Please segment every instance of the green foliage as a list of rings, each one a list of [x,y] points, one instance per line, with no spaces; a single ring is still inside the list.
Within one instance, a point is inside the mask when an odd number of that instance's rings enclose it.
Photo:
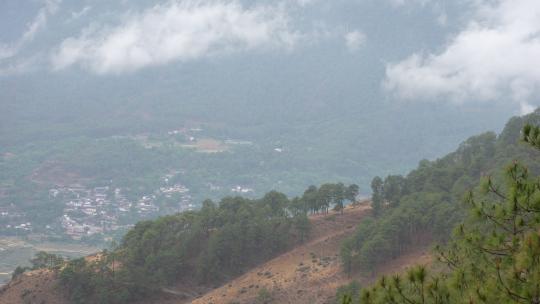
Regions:
[[[73,303],[79,304],[102,303],[129,303],[140,297],[145,296],[149,289],[145,288],[140,288],[130,282],[122,281],[118,277],[108,263],[107,259],[99,258],[91,262],[87,262],[83,257],[69,262],[62,270],[59,275],[60,285],[68,291],[70,300]]]
[[[538,303],[540,299],[540,240],[538,233],[540,226],[540,183],[538,178],[530,178],[527,168],[515,162],[506,170],[507,180],[504,192],[489,179],[485,184],[485,193],[480,195],[470,193],[467,198],[467,202],[470,207],[469,218],[457,227],[453,238],[445,248],[438,248],[438,259],[447,265],[449,271],[429,277],[424,267],[416,268],[408,272],[405,277],[397,276],[390,278],[382,277],[376,286],[362,292],[362,303],[456,303],[465,301],[469,303]]]
[[[258,293],[256,303],[259,304],[270,304],[273,298],[271,293],[265,288],[261,288]]]
[[[372,180],[372,198],[373,214],[380,220],[370,222],[369,230],[362,224],[350,239],[346,241],[341,253],[343,264],[347,271],[358,269],[370,271],[375,269],[380,263],[398,256],[412,247],[429,244],[434,241],[444,241],[448,239],[452,228],[465,216],[460,204],[464,193],[475,189],[477,179],[490,175],[493,182],[501,182],[505,179],[498,168],[518,157],[534,172],[540,172],[540,154],[536,151],[532,151],[519,142],[520,128],[529,122],[540,119],[538,112],[527,116],[511,120],[498,138],[491,132],[472,137],[461,144],[457,150],[440,159],[433,161],[421,161],[417,169],[404,176],[389,176],[384,179],[377,177]],[[529,142],[537,136],[533,127],[525,127],[522,138]],[[512,141],[510,136],[516,136]]]
[[[299,235],[300,242],[304,242],[304,241],[307,237],[309,234],[311,227],[309,219],[307,215],[306,214],[303,214],[295,216],[294,221],[295,229],[298,231]]]
[[[349,200],[351,202],[355,202],[360,190],[359,186],[355,184],[350,184],[345,190],[345,199]]]
[[[405,178],[399,175],[388,175],[384,180],[382,188],[382,196],[385,202],[387,202],[390,207],[397,207],[399,204],[402,197],[407,194],[408,189],[406,183],[407,182]]]
[[[540,148],[540,127],[527,124],[523,129],[523,140],[533,146],[537,148]]]
[[[299,198],[304,210],[314,213],[320,213],[318,212],[328,213],[330,206],[334,206],[334,210],[343,212],[344,206],[344,202],[347,200],[354,203],[359,192],[359,185],[353,184],[346,186],[342,183],[333,184],[325,183],[318,188],[315,186],[311,186],[306,190],[301,198]]]
[[[13,280],[28,270],[30,269],[27,267],[17,266],[15,270],[13,271],[11,279]]]
[[[371,183],[372,195],[372,211],[374,216],[379,216],[384,203],[383,194],[383,180],[379,177],[378,176],[374,178],[373,179]]]
[[[15,270],[13,271],[12,275],[12,279],[14,279],[25,272],[30,270],[47,269],[57,271],[64,265],[65,261],[63,257],[59,255],[53,254],[48,253],[44,251],[38,251],[30,261],[31,267],[17,266]]]
[[[372,200],[373,212],[380,220],[372,223],[367,235],[366,229],[360,227],[343,248],[341,257],[348,272],[356,269],[373,270],[377,265],[406,251],[410,246],[426,245],[435,240],[444,241],[448,238],[451,228],[465,216],[459,206],[464,193],[474,189],[476,182],[480,177],[490,175],[493,182],[501,182],[505,179],[498,168],[517,158],[522,159],[532,172],[540,172],[540,154],[536,151],[532,151],[519,143],[520,136],[526,142],[531,141],[536,131],[531,127],[525,127],[522,133],[520,129],[526,124],[540,120],[538,113],[512,119],[498,138],[494,133],[487,133],[473,137],[462,143],[456,151],[436,161],[421,161],[418,168],[404,177],[390,176],[384,179],[376,177],[372,182]]]
[[[343,303],[343,304],[347,304],[358,303],[360,298],[360,293],[361,287],[359,282],[355,280],[352,281],[352,282],[346,285],[341,286],[337,289],[336,296],[336,304]]]
[[[430,275],[422,266],[409,270],[405,276],[382,277],[374,287],[362,291],[361,303],[406,303],[410,304],[449,303],[540,303],[540,297],[540,226],[540,178],[531,175],[530,170],[525,166],[515,161],[504,171],[504,183],[497,183],[492,176],[485,177],[478,191],[469,191],[465,198],[469,211],[469,216],[456,227],[451,240],[443,247],[437,247],[437,258],[447,267],[447,271],[438,274]],[[536,138],[529,126],[522,130],[526,137]],[[539,148],[535,140],[525,140],[533,146]]]
[[[43,251],[39,251],[41,252],[36,253],[34,257],[30,261],[31,265],[32,265],[31,269],[33,270],[45,268],[52,269],[57,269],[61,267],[64,263],[64,258],[61,256],[55,254],[51,254]]]

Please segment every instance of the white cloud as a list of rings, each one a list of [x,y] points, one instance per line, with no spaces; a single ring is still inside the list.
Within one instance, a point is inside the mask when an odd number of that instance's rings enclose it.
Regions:
[[[433,0],[388,0],[392,5],[397,7],[409,4],[420,5],[422,5],[423,6],[432,1]]]
[[[442,51],[434,54],[426,54],[416,53],[399,63],[387,65],[384,87],[403,99],[441,99],[455,102],[480,101],[492,101],[506,98],[520,104],[522,112],[529,112],[533,107],[529,104],[540,91],[540,0],[498,0],[496,1],[474,1],[476,12],[468,25],[448,43]]]
[[[85,6],[84,8],[79,11],[74,11],[71,13],[71,17],[65,22],[70,22],[78,19],[84,16],[89,13],[92,8],[91,6]]]
[[[39,64],[41,60],[41,54],[37,54],[26,58],[17,58],[7,63],[0,66],[0,77],[8,76],[17,75],[23,74],[36,69]]]
[[[266,47],[275,48],[292,48],[298,38],[298,34],[290,29],[288,18],[282,7],[274,8],[263,6],[244,7],[237,1],[203,1],[189,0],[185,1],[172,1],[162,5],[157,5],[142,12],[125,16],[118,27],[101,27],[91,26],[82,31],[79,37],[65,39],[51,58],[54,69],[60,70],[75,65],[79,65],[99,74],[128,72],[149,66],[162,65],[175,61],[186,61],[226,52],[257,49]]]
[[[362,32],[358,30],[354,30],[349,32],[344,35],[346,45],[349,50],[349,51],[354,52],[360,49],[361,46],[365,43],[366,39],[366,35]]]
[[[24,45],[34,40],[35,36],[38,32],[46,27],[48,20],[49,16],[54,15],[57,11],[62,0],[45,0],[44,5],[38,12],[36,16],[27,26],[26,30],[18,40],[12,44],[0,44],[0,60],[10,58],[16,55]]]
[[[0,45],[0,60],[6,59],[14,56],[18,51],[18,47],[13,46],[9,45]]]
[[[319,0],[295,0],[298,5],[302,7],[304,7],[310,5],[314,3]]]
[[[441,26],[446,26],[448,21],[448,17],[446,13],[444,11],[437,16],[437,23]]]

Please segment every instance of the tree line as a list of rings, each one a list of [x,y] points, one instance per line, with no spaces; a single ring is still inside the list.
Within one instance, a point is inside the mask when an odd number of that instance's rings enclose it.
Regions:
[[[294,213],[306,214],[311,213],[311,214],[328,213],[329,209],[333,206],[334,210],[342,212],[347,201],[351,203],[355,201],[359,193],[359,187],[355,183],[347,186],[342,183],[331,184],[330,182],[322,185],[318,188],[313,185],[306,189],[301,197],[294,198],[291,203],[291,208]]]

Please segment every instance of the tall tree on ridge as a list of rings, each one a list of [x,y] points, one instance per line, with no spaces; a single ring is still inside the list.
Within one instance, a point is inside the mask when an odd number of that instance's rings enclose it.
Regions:
[[[380,213],[382,208],[383,202],[383,182],[381,178],[377,176],[372,180],[371,184],[372,194],[372,208],[374,216],[378,216]]]

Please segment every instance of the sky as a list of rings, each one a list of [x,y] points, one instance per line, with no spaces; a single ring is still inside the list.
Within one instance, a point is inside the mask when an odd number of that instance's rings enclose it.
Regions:
[[[366,180],[375,175],[406,173],[424,159],[435,159],[454,150],[468,137],[488,131],[500,132],[512,116],[529,113],[540,105],[540,0],[165,0],[2,0],[0,7],[0,151],[36,143],[67,140],[86,136],[94,138],[165,132],[191,124],[202,124],[214,138],[247,140],[264,145],[304,147],[330,175],[338,167],[341,174]],[[300,164],[303,160],[294,158],[289,163]]]
[[[41,77],[40,84],[43,88],[51,87],[48,78],[57,85],[74,78],[89,79],[88,83],[72,83],[90,96],[95,89],[90,83],[122,81],[126,79],[141,79],[166,71],[168,80],[181,82],[190,90],[199,85],[196,79],[186,79],[185,70],[194,69],[211,85],[227,86],[232,98],[246,98],[241,92],[247,84],[227,79],[227,73],[248,62],[249,66],[239,73],[239,78],[255,78],[265,82],[280,77],[283,86],[295,85],[298,91],[306,91],[299,99],[314,98],[304,88],[329,83],[324,92],[321,86],[318,98],[335,99],[341,89],[343,99],[352,100],[367,96],[358,102],[371,103],[375,100],[400,104],[444,104],[460,108],[494,108],[514,114],[530,113],[540,104],[540,1],[530,0],[279,0],[272,1],[208,0],[117,1],[91,0],[4,0],[0,5],[0,27],[7,29],[0,32],[0,85],[15,82],[21,89],[35,86],[35,77]],[[14,99],[13,92],[0,94],[0,101],[5,104]],[[260,90],[248,98],[264,100],[268,94]],[[15,97],[24,99],[20,90]]]
[[[384,87],[404,99],[420,98],[431,99],[438,98],[459,103],[474,101],[492,101],[502,97],[519,105],[521,113],[525,114],[534,110],[540,82],[540,17],[540,1],[530,0],[503,0],[499,1],[471,1],[471,13],[465,24],[442,45],[438,51],[432,52],[417,51],[402,60],[387,65]]]
[[[471,103],[491,103],[504,98],[522,113],[531,112],[537,104],[540,82],[540,2],[535,0],[466,0],[448,1],[426,0],[354,0],[348,1],[304,0],[250,1],[230,0],[94,1],[31,0],[23,1],[6,0],[0,7],[6,21],[2,26],[9,29],[0,41],[0,78],[37,72],[61,73],[74,69],[97,76],[131,74],[168,65],[180,65],[195,61],[212,60],[249,53],[287,55],[291,53],[301,53],[316,46],[332,44],[335,49],[344,49],[351,55],[360,54],[356,60],[373,60],[372,56],[361,56],[366,47],[385,48],[379,35],[390,35],[386,39],[402,40],[388,24],[395,15],[429,20],[428,25],[435,28],[431,34],[440,36],[427,44],[417,43],[405,53],[397,51],[389,56],[377,58],[385,72],[380,82],[382,91],[396,100],[449,102],[458,104]],[[366,25],[361,19],[372,13],[379,18]],[[357,20],[351,19],[351,13],[357,13]],[[403,38],[403,44],[412,44]]]

